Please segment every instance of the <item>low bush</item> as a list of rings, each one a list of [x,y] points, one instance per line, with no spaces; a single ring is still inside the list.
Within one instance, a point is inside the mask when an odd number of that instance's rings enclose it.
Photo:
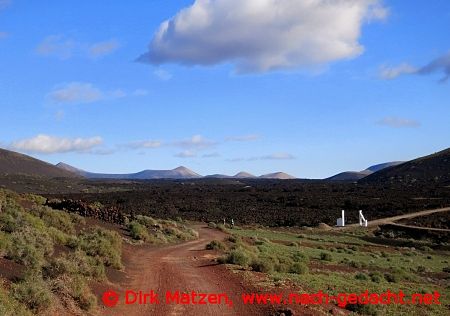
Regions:
[[[225,245],[221,242],[216,240],[214,240],[207,244],[205,248],[208,250],[224,250],[226,249]]]
[[[380,283],[383,279],[383,275],[379,272],[373,272],[369,274],[371,281],[376,283]]]
[[[332,255],[329,253],[323,252],[321,253],[320,254],[320,260],[327,261],[332,261]]]
[[[79,242],[78,246],[81,250],[85,251],[87,255],[97,258],[104,264],[107,266],[110,266],[117,269],[121,269],[122,266],[121,261],[121,252],[122,242],[120,236],[115,232],[99,228],[97,228],[87,232],[82,233],[79,238]]]
[[[128,224],[128,229],[132,238],[136,240],[141,240],[145,241],[149,239],[149,234],[147,228],[142,224],[136,221],[133,221]]]
[[[18,283],[12,285],[12,289],[13,297],[20,302],[26,305],[30,309],[36,312],[39,312],[47,309],[51,306],[52,302],[52,294],[47,285],[40,277],[34,275],[23,280]]]
[[[301,274],[306,274],[309,270],[307,265],[303,263],[299,262],[296,262],[292,264],[289,270],[290,273]]]
[[[362,273],[358,273],[355,275],[355,279],[364,281],[368,280],[368,276],[366,274]]]
[[[260,258],[253,260],[250,265],[253,271],[260,272],[268,273],[272,273],[274,270],[274,266],[272,262],[267,260],[259,259]]]
[[[246,266],[250,261],[250,257],[248,253],[243,249],[242,248],[238,248],[231,251],[226,258],[226,263],[239,265],[242,266]]]

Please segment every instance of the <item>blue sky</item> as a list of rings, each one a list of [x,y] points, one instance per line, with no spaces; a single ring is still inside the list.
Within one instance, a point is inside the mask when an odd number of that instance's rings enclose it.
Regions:
[[[234,174],[242,170],[256,174],[283,171],[299,177],[322,178],[344,170],[361,170],[373,164],[390,161],[411,159],[449,147],[450,125],[450,36],[450,1],[337,1],[331,4],[321,1],[258,1],[254,0],[176,1],[95,1],[42,1],[0,0],[0,146],[25,153],[52,163],[62,161],[93,172],[135,172],[144,169],[169,169],[184,165],[202,174]]]

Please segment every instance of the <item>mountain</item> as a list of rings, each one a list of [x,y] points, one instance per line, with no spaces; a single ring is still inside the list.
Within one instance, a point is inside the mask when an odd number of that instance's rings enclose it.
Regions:
[[[265,179],[276,179],[285,180],[292,179],[296,179],[296,177],[290,175],[283,172],[275,172],[277,173],[272,173],[263,175],[258,178]]]
[[[233,176],[218,174],[208,175],[203,178],[207,178],[226,179],[259,179],[257,178],[264,179],[278,179],[282,180],[289,179],[296,179],[296,178],[292,176],[282,172],[273,173],[260,176],[259,177],[254,175],[247,172],[242,171]]]
[[[348,171],[337,174],[331,177],[325,179],[325,180],[334,181],[357,181],[364,178],[369,175],[389,167],[395,166],[403,163],[403,161],[396,161],[394,162],[390,162],[374,165],[369,167],[364,170],[360,171]]]
[[[247,172],[242,171],[238,173],[231,178],[235,178],[242,179],[247,178],[255,178],[257,177]]]
[[[429,183],[446,185],[450,185],[450,148],[449,148],[442,151],[397,165],[398,166],[392,166],[372,174],[359,181],[360,183],[377,184],[384,184],[388,183],[395,184],[420,184]]]
[[[77,178],[80,177],[76,174],[67,170],[64,170],[53,165],[31,157],[26,155],[4,149],[0,149],[0,175],[4,174],[13,175],[31,175],[52,178]]]
[[[61,162],[56,165],[57,167],[67,171],[73,172],[81,176],[91,179],[111,179],[134,180],[159,179],[187,179],[200,178],[200,175],[185,167],[181,166],[177,168],[170,170],[144,170],[136,173],[124,174],[111,174],[95,173],[89,172],[82,170]]]
[[[357,181],[363,178],[372,173],[374,173],[368,170],[364,170],[362,171],[349,171],[340,173],[326,179],[326,180],[335,181]]]
[[[383,163],[379,164],[368,167],[366,170],[372,171],[372,173],[377,172],[386,168],[399,165],[400,164],[404,163],[404,161],[393,161],[395,162],[391,162]]]

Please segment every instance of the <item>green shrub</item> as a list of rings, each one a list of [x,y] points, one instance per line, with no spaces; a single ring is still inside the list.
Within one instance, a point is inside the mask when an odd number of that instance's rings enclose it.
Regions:
[[[371,281],[376,283],[380,283],[382,281],[383,277],[383,275],[379,272],[373,272],[369,274]]]
[[[226,263],[239,265],[241,266],[245,266],[249,263],[250,259],[250,257],[247,252],[243,249],[242,248],[238,248],[231,251],[228,255],[226,261]]]
[[[208,250],[224,250],[226,249],[225,245],[221,242],[216,240],[214,240],[207,244],[205,248]]]
[[[273,263],[267,260],[257,259],[256,259],[252,261],[250,265],[253,271],[260,272],[268,273],[272,273],[274,271],[274,267]]]
[[[303,253],[299,251],[296,251],[296,252],[292,254],[292,260],[295,262],[306,262],[306,264],[309,260],[309,257]]]
[[[12,296],[4,287],[3,284],[0,284],[0,315],[7,316],[13,316],[17,315],[24,316],[28,316],[32,314],[29,311],[24,305],[20,303],[15,299]]]
[[[366,274],[362,273],[358,273],[355,275],[355,279],[360,280],[364,280],[362,281],[368,280],[368,276]]]
[[[329,253],[323,252],[321,253],[320,254],[320,259],[324,261],[332,261],[332,255]]]
[[[300,262],[296,262],[292,264],[289,270],[290,273],[301,274],[306,274],[309,270],[306,264]]]
[[[136,240],[141,240],[145,241],[149,239],[149,234],[147,228],[143,225],[136,221],[133,221],[128,224],[128,228],[130,232],[131,237]]]
[[[378,312],[376,306],[368,304],[347,304],[345,308],[350,311],[356,313],[360,315],[377,316],[378,314]]]
[[[23,280],[18,283],[12,285],[13,297],[20,302],[26,305],[30,309],[34,311],[39,312],[47,309],[51,306],[52,302],[52,296],[51,292],[48,288],[46,283],[40,277],[36,276],[32,276]]]
[[[391,283],[395,283],[399,282],[400,278],[398,274],[392,273],[386,273],[384,276],[386,280],[387,281]]]
[[[446,266],[448,267],[444,267],[443,270],[442,268],[443,272],[450,273],[450,266]]]
[[[53,252],[53,244],[52,239],[47,232],[40,232],[29,226],[25,226],[18,229],[18,230],[11,234],[11,241],[8,246],[7,253],[7,257],[18,262],[31,267],[39,267],[43,265],[45,261],[45,257],[50,256]]]
[[[122,242],[120,236],[115,232],[99,228],[97,228],[89,232],[84,232],[81,236],[80,234],[78,248],[85,251],[88,256],[96,257],[107,266],[110,266],[119,270],[122,266],[121,261],[121,248]]]

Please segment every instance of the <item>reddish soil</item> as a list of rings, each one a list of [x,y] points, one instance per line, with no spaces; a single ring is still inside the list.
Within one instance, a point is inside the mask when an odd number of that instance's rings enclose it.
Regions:
[[[139,247],[124,245],[124,262],[126,269],[124,278],[117,278],[118,282],[110,288],[120,295],[119,303],[114,307],[103,307],[100,313],[104,315],[181,315],[185,316],[196,315],[270,315],[274,312],[267,307],[255,305],[251,306],[241,303],[241,294],[255,292],[251,285],[245,283],[244,280],[221,265],[217,265],[214,260],[214,252],[204,250],[206,244],[212,240],[222,240],[226,235],[222,232],[204,227],[197,227],[201,237],[197,240],[166,247]],[[177,290],[184,294],[193,291],[200,293],[226,293],[233,302],[233,307],[224,304],[220,305],[189,305],[165,304],[165,294],[167,290],[173,292]],[[142,291],[149,292],[153,289],[158,295],[161,304],[124,305],[125,290]],[[100,303],[102,291],[108,290],[104,285],[94,285],[95,289],[99,296]]]

